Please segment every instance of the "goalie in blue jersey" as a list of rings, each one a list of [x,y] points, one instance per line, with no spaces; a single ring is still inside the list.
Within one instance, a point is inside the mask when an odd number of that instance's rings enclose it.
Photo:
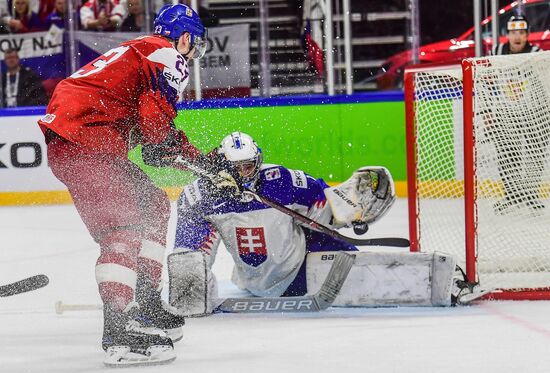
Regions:
[[[355,247],[319,232],[303,227],[291,217],[258,201],[245,192],[237,196],[225,193],[214,187],[207,178],[200,178],[183,189],[177,205],[178,215],[174,253],[169,256],[168,265],[170,280],[170,303],[190,316],[210,313],[216,305],[216,280],[211,270],[219,245],[223,241],[234,262],[232,280],[239,288],[261,297],[298,296],[309,292],[306,277],[306,258],[309,253],[345,250],[356,251]],[[242,176],[244,187],[290,208],[322,224],[333,228],[352,227],[359,229],[380,219],[388,210],[395,200],[395,192],[392,178],[388,170],[382,167],[365,167],[354,172],[350,179],[337,187],[330,187],[321,179],[317,179],[300,170],[292,170],[279,165],[264,164],[262,151],[250,136],[240,132],[235,132],[223,139],[221,146],[210,153],[233,164]]]

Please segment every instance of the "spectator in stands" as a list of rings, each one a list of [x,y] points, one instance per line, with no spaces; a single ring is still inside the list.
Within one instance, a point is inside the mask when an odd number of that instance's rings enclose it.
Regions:
[[[119,29],[126,14],[126,9],[124,5],[119,2],[119,0],[88,0],[80,9],[80,17],[83,28],[87,30],[106,31],[114,31]]]
[[[4,54],[5,63],[7,67],[7,73],[2,73],[2,94],[2,98],[4,107],[31,106],[45,105],[48,101],[41,81],[37,74],[31,69],[21,65],[17,50],[13,49],[7,49]]]
[[[144,9],[142,4],[142,0],[127,0],[127,9],[128,17],[124,20],[120,29],[121,31],[130,32],[145,32],[145,22],[146,24]],[[155,14],[151,14],[150,19],[150,30],[154,29],[153,28],[153,22],[155,18]]]
[[[55,10],[56,6],[55,7],[56,0],[39,0],[38,3],[38,15],[41,21],[41,22],[45,22],[48,16]]]
[[[9,33],[9,28],[8,24],[11,19],[11,2],[8,0],[0,0],[0,34],[4,34]]]
[[[33,12],[30,5],[30,0],[13,0],[12,18],[7,22],[9,28],[12,33],[19,33],[34,32],[44,30],[44,26],[39,17],[37,13]]]
[[[516,116],[510,113],[505,120],[498,118],[489,111],[483,116],[487,124],[486,132],[493,141],[497,154],[497,163],[504,190],[504,198],[498,201],[494,205],[495,214],[500,215],[511,213],[519,206],[524,204],[533,211],[539,211],[546,208],[539,195],[539,190],[547,156],[547,151],[550,140],[544,126],[548,126],[547,122],[539,128],[526,128],[524,124],[516,120]],[[529,27],[528,20],[522,15],[514,15],[507,22],[508,42],[497,44],[493,49],[493,55],[503,55],[535,52],[540,51],[538,47],[528,42],[528,33]],[[503,97],[507,97],[506,102],[517,100],[513,95],[514,87],[520,87],[524,83],[511,81],[509,90],[500,93]],[[515,105],[515,110],[530,110],[520,105]]]
[[[508,41],[505,43],[495,44],[492,51],[492,55],[500,55],[522,53],[527,53],[539,51],[539,47],[533,45],[528,42],[528,21],[523,15],[514,15],[507,21],[507,35]]]
[[[53,24],[60,28],[65,28],[65,24],[66,4],[67,6],[66,0],[55,0],[55,8],[51,14],[49,14],[45,20],[46,29],[49,29],[51,26]]]

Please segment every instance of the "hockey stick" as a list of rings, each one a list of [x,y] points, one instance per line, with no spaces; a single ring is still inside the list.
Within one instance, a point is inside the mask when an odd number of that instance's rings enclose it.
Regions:
[[[384,246],[409,247],[410,243],[408,239],[392,237],[384,238],[358,239],[342,235],[337,231],[321,224],[316,221],[264,196],[258,194],[247,189],[246,192],[251,194],[263,203],[284,213],[305,224],[307,228],[314,230],[319,231],[339,240],[355,245],[363,246]]]
[[[49,283],[49,279],[46,275],[40,274],[38,275],[32,276],[13,283],[0,286],[0,297],[6,297],[22,293],[31,291],[36,290],[45,286]]]
[[[99,304],[66,304],[61,301],[57,301],[55,304],[55,310],[56,314],[62,314],[67,311],[88,311],[103,310],[103,305]]]
[[[299,296],[295,297],[285,297],[263,298],[258,297],[228,298],[222,300],[220,305],[214,311],[214,313],[262,313],[285,312],[317,312],[328,308],[333,303],[345,281],[355,261],[355,255],[348,252],[340,251],[336,256],[329,272],[323,284],[318,292],[312,295]],[[104,306],[97,304],[65,304],[61,301],[56,301],[55,306],[56,314],[62,314],[67,311],[89,311],[102,310]]]
[[[348,252],[340,251],[337,255],[325,280],[319,291],[312,295],[289,297],[261,298],[260,297],[238,298],[227,298],[218,306],[214,312],[243,313],[265,313],[298,312],[302,313],[307,312],[317,312],[326,309],[331,306],[337,296],[347,277],[355,260],[355,255]]]
[[[288,215],[304,224],[306,228],[322,232],[332,237],[351,244],[361,246],[383,246],[406,247],[410,247],[409,239],[392,237],[384,238],[358,239],[345,236],[335,230],[321,224],[312,219],[293,210],[279,203],[257,193],[249,189],[245,189],[245,193],[249,194],[266,205],[278,210]],[[200,176],[206,177],[211,180],[218,178],[218,175],[213,175],[196,165],[186,160],[182,157],[177,157],[176,162],[183,164],[190,170]]]

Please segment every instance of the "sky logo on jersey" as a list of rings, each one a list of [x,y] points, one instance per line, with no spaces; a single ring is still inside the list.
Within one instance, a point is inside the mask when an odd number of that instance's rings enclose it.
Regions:
[[[239,255],[244,263],[256,267],[266,261],[267,257],[267,250],[264,231],[264,227],[250,228],[242,228],[236,227],[236,238]]]
[[[308,188],[306,175],[303,171],[299,170],[292,170],[288,169],[291,175],[292,181],[293,186],[295,187],[307,189]]]

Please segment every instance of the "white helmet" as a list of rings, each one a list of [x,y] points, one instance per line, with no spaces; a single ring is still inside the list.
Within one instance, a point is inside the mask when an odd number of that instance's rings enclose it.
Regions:
[[[224,155],[226,159],[234,164],[238,169],[245,183],[249,183],[255,181],[263,161],[262,152],[254,140],[247,134],[240,132],[233,132],[233,133],[225,137],[222,141],[218,151],[220,154]]]

